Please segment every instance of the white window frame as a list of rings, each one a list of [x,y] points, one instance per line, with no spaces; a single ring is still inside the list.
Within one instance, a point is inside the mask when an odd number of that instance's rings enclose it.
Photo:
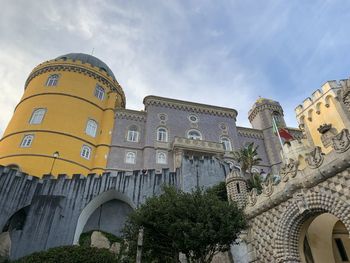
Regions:
[[[91,155],[91,151],[92,151],[91,147],[86,145],[83,145],[81,149],[81,150],[80,154],[82,158],[89,160],[90,160]]]
[[[135,125],[130,125],[128,129],[127,133],[126,137],[127,136],[126,140],[130,142],[138,142],[139,140],[139,128]]]
[[[156,158],[156,163],[159,164],[167,164],[167,154],[165,152],[159,151],[158,153],[157,151]],[[162,159],[161,157],[162,155]]]
[[[227,137],[222,137],[220,140],[221,143],[223,144],[225,152],[226,151],[232,151],[232,147],[231,140]]]
[[[157,127],[157,132],[156,137],[157,135],[157,141],[164,142],[168,142],[168,132],[167,128],[163,127],[159,127],[158,129]]]
[[[126,151],[125,154],[125,163],[128,164],[136,164],[136,152],[132,151]]]
[[[105,89],[101,86],[97,84],[94,91],[94,96],[100,100],[102,101],[104,99],[105,95]]]
[[[51,86],[49,87],[56,86],[57,86],[59,78],[60,77],[59,74],[53,74],[49,76],[46,82],[46,86]]]
[[[203,138],[201,132],[198,130],[189,130],[187,133],[187,138],[189,139],[198,140],[202,140]],[[193,132],[199,133],[198,134],[198,136],[192,137],[194,136],[189,135]]]
[[[27,134],[29,135],[25,135],[22,140],[20,146],[22,148],[29,148],[31,146],[34,139],[34,135],[32,134]]]
[[[94,120],[93,119],[89,119],[87,122],[85,132],[86,134],[92,137],[96,137],[98,127],[98,123]]]
[[[35,109],[32,114],[29,122],[31,124],[41,124],[44,118],[46,113],[46,109],[42,108],[37,108],[39,109]]]

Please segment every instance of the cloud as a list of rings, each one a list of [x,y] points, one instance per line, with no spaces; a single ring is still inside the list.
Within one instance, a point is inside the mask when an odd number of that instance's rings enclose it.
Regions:
[[[280,101],[285,108],[285,113],[288,124],[295,127],[294,107],[308,96],[326,80],[346,77],[349,71],[348,46],[347,28],[342,26],[347,24],[347,15],[350,5],[337,1],[331,1],[315,4],[312,0],[304,3],[267,1],[224,1],[220,2],[204,1],[133,1],[96,0],[59,2],[55,0],[19,1],[5,0],[2,5],[4,11],[0,19],[0,56],[1,98],[0,135],[5,128],[22,93],[25,80],[32,68],[42,62],[66,53],[75,52],[91,53],[103,60],[113,71],[125,91],[127,98],[127,107],[138,110],[143,108],[142,101],[143,97],[151,94],[234,108],[239,111],[238,125],[248,125],[247,112],[258,96],[268,97]]]

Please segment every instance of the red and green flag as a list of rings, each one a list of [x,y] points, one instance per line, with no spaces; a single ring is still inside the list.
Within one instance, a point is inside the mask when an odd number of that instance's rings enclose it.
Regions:
[[[284,139],[284,141],[290,141],[294,139],[292,135],[289,133],[287,129],[280,127],[279,128],[279,123],[276,123],[276,121],[274,121],[273,130],[276,135],[277,135],[278,132],[279,137]]]

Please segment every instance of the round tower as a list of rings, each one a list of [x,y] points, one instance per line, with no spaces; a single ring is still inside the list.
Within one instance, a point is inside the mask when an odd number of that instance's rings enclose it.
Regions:
[[[268,99],[263,98],[259,98],[254,104],[248,115],[249,120],[255,130],[256,129],[262,130],[264,137],[264,139],[266,150],[270,164],[274,173],[278,174],[278,168],[282,161],[282,158],[280,153],[282,148],[277,135],[275,133],[273,127],[276,125],[281,128],[286,126],[283,113],[283,110],[279,102]]]
[[[24,94],[19,102],[0,142],[0,164],[15,166],[27,173],[38,176],[45,174],[55,174],[62,173],[71,174],[78,173],[83,174],[104,172],[106,166],[114,121],[114,108],[119,107],[125,107],[125,95],[109,67],[103,62],[94,56],[78,53],[71,53],[43,63],[34,68],[30,74],[25,84]]]
[[[246,180],[240,172],[239,170],[233,169],[228,175],[226,178],[226,186],[228,198],[229,202],[236,202],[239,208],[241,208],[245,206],[247,198],[247,185]]]

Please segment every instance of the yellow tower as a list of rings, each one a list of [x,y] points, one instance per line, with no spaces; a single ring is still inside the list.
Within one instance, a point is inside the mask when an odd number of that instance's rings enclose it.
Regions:
[[[26,82],[23,96],[15,109],[14,114],[0,142],[0,164],[15,166],[27,173],[38,176],[45,174],[51,174],[56,175],[60,173],[75,174],[102,173],[106,167],[114,120],[114,108],[119,107],[125,107],[125,96],[121,87],[116,80],[113,73],[105,63],[93,56],[79,53],[71,53],[43,63],[37,66],[30,74]]]

